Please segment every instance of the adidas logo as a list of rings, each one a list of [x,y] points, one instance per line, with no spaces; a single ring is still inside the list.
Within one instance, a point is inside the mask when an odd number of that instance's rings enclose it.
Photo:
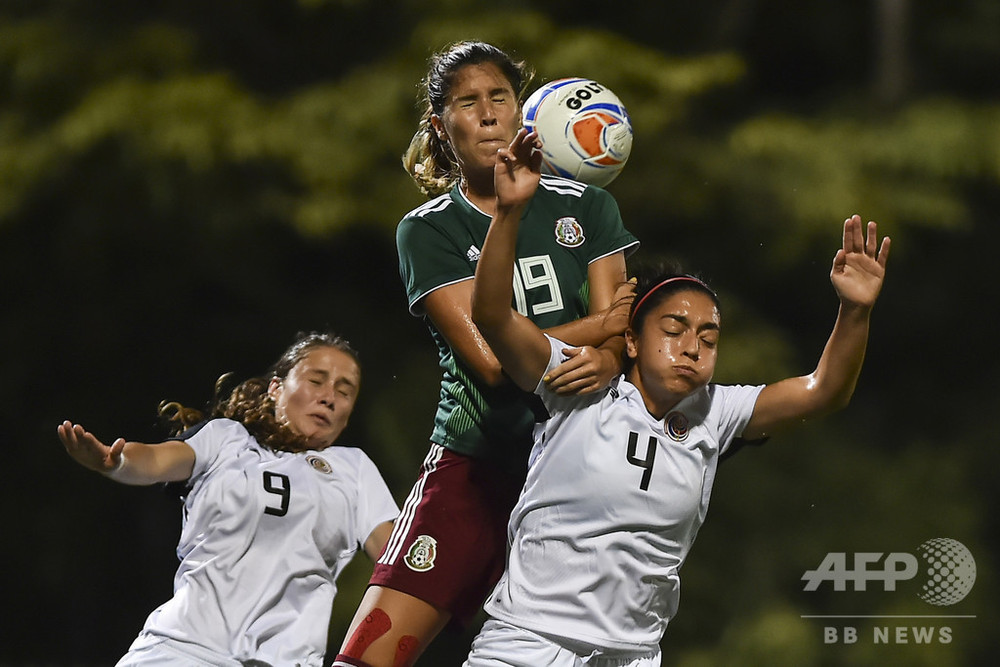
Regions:
[[[480,259],[481,252],[475,245],[471,245],[467,251],[467,257],[468,261],[473,262],[478,261],[479,257]]]

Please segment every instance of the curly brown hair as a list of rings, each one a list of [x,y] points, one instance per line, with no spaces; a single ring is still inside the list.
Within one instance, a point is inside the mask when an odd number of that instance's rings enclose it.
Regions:
[[[272,378],[285,379],[289,373],[304,357],[317,348],[329,347],[345,352],[360,366],[358,354],[346,339],[330,333],[299,333],[295,341],[271,367],[265,375],[250,378],[238,384],[229,392],[224,389],[233,377],[233,373],[226,373],[216,381],[213,400],[206,412],[185,406],[175,401],[162,401],[158,410],[159,415],[168,422],[173,436],[177,435],[207,419],[226,418],[241,422],[262,446],[275,451],[301,452],[309,449],[304,438],[276,419],[273,401],[267,391]]]

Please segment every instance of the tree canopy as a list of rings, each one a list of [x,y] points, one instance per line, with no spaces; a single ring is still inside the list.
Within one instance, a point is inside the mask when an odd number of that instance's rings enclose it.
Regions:
[[[54,429],[63,419],[76,419],[101,436],[153,441],[166,435],[154,421],[160,399],[205,403],[219,374],[260,374],[300,330],[332,328],[356,343],[365,369],[361,400],[343,440],[366,448],[401,501],[426,450],[439,383],[435,351],[423,322],[408,315],[395,257],[394,228],[402,214],[424,201],[399,162],[419,119],[416,90],[431,53],[456,40],[493,41],[534,66],[535,83],[582,75],[611,87],[627,106],[636,137],[623,174],[608,187],[642,246],[632,263],[679,260],[720,287],[726,318],[718,382],[765,382],[810,371],[833,322],[837,302],[827,277],[843,219],[856,212],[894,238],[887,284],[874,313],[868,361],[849,409],[725,461],[707,522],[684,570],[684,600],[663,641],[664,664],[980,664],[995,654],[998,468],[994,429],[996,355],[973,346],[997,338],[998,281],[991,273],[1000,201],[1000,7],[990,0],[803,3],[713,0],[697,3],[634,2],[613,6],[588,0],[513,1],[487,8],[470,0],[255,0],[165,1],[4,0],[0,5],[0,293],[3,303],[3,441],[15,451],[3,500],[15,517],[3,568],[10,613],[0,663],[102,665],[120,657],[150,611],[169,597],[179,519],[178,503],[160,489],[123,488],[77,467],[60,448]],[[934,536],[956,538],[976,556],[978,582],[963,603],[940,611],[963,619],[910,623],[950,629],[950,640],[874,642],[873,628],[903,623],[857,618],[858,642],[825,642],[822,615],[893,616],[935,613],[912,590],[804,591],[800,577],[831,552],[911,552]],[[331,625],[331,644],[338,646],[371,570],[361,558],[344,574]],[[427,656],[428,664],[461,664],[470,634],[443,634]]]

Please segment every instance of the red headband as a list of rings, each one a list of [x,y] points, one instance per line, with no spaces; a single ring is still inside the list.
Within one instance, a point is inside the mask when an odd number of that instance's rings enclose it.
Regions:
[[[692,282],[700,286],[714,296],[715,292],[702,281],[692,276],[676,276],[667,279],[654,286],[644,294],[642,298],[638,301],[633,309],[629,319],[629,327],[631,327],[635,317],[646,300],[655,292],[664,286],[671,283],[681,281]]]

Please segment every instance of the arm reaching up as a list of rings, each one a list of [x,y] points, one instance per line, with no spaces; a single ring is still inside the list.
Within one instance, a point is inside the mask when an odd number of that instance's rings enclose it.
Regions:
[[[534,391],[548,363],[550,350],[547,338],[534,323],[511,308],[516,239],[521,215],[539,179],[540,156],[534,149],[537,136],[522,129],[509,147],[499,151],[495,172],[495,178],[498,202],[476,268],[472,300],[472,318],[508,376],[523,390]],[[529,194],[525,183],[532,183]]]
[[[890,248],[890,239],[886,236],[879,247],[876,222],[868,222],[866,235],[860,216],[855,215],[844,222],[842,247],[837,251],[831,272],[831,281],[840,300],[837,320],[815,370],[807,375],[783,380],[764,388],[758,398],[753,415],[744,432],[744,437],[751,439],[765,437],[777,429],[845,407],[853,394],[862,366],[867,345],[870,314],[882,287]]]

